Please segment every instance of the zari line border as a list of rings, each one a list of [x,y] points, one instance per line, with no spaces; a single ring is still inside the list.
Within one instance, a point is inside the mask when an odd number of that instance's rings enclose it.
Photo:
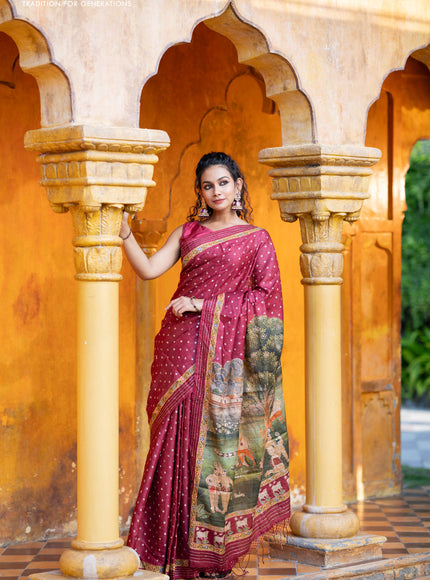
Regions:
[[[255,228],[241,232],[219,239],[214,240],[200,245],[189,252],[184,257],[182,261],[183,267],[193,258],[202,251],[215,245],[228,241],[246,236],[262,229],[259,227],[255,227]]]
[[[181,385],[183,385],[194,372],[195,368],[195,365],[192,365],[185,373],[174,382],[168,390],[162,397],[155,408],[153,412],[149,423],[150,427],[151,427],[161,411],[162,408],[166,402]]]
[[[208,394],[212,373],[212,364],[216,347],[216,342],[219,326],[221,312],[225,298],[225,293],[218,296],[214,311],[212,328],[206,366],[205,381],[205,393],[202,414],[201,427],[199,435],[198,446],[196,456],[196,466],[192,496],[191,504],[190,525],[189,541],[192,545],[196,525],[197,505],[197,499],[202,467],[202,462],[206,441],[209,418],[209,414],[208,410],[209,404],[209,399]]]

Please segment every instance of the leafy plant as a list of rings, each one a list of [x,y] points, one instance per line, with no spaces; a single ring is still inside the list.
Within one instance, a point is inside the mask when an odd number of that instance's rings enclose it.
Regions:
[[[403,224],[402,237],[402,320],[403,328],[411,330],[430,324],[430,238],[429,234],[430,226],[430,141],[419,141],[412,150],[410,160],[410,167],[407,173],[405,182],[407,210]]]
[[[424,402],[429,399],[430,387],[430,327],[424,327],[406,333],[402,338],[402,399],[411,399]]]
[[[403,488],[415,488],[421,486],[430,486],[430,469],[420,468],[415,468],[404,465],[402,465],[403,481]]]
[[[402,400],[411,399],[418,402],[430,402],[430,234],[430,141],[420,141],[413,148],[410,159],[410,167],[407,173],[405,185],[406,191],[407,210],[403,224],[402,241]]]

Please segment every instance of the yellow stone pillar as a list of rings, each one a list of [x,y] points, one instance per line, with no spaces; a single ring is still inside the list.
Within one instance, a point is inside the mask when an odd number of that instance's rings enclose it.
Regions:
[[[344,221],[353,222],[359,218],[363,200],[367,198],[371,168],[380,157],[380,150],[357,146],[325,146],[316,143],[262,150],[259,161],[272,167],[269,173],[273,179],[273,199],[278,200],[282,219],[288,222],[300,220],[302,239],[300,263],[305,293],[306,429],[306,502],[301,511],[294,512],[289,523],[294,535],[288,544],[294,545],[293,554],[303,561],[326,566],[341,564],[340,552],[347,546],[350,559],[351,542],[332,542],[355,536],[359,529],[359,521],[356,515],[344,505],[342,485],[341,322],[340,286],[342,282],[343,260],[342,230]],[[360,560],[381,557],[373,537],[360,540],[355,547]],[[316,551],[325,552],[323,561],[314,558]],[[306,538],[324,540],[307,542],[296,538]],[[307,549],[310,553],[310,558],[302,557]]]
[[[136,433],[137,437],[136,444],[137,459],[136,464],[138,477],[142,476],[147,453],[149,449],[150,431],[147,418],[146,407],[148,394],[151,381],[151,368],[154,351],[154,337],[156,326],[157,299],[156,292],[157,280],[143,280],[136,276]],[[130,221],[133,233],[139,245],[148,257],[155,253],[167,231],[167,219],[157,220],[141,220],[134,218]]]
[[[78,417],[78,488],[77,492],[78,518],[77,537],[59,559],[62,575],[80,578],[115,578],[132,576],[137,571],[139,560],[136,552],[124,546],[119,534],[118,501],[118,394],[118,282],[121,278],[122,241],[119,235],[123,209],[133,213],[143,208],[148,187],[153,186],[152,176],[157,152],[169,146],[168,136],[163,132],[140,129],[80,126],[29,131],[25,137],[26,148],[38,151],[42,172],[42,185],[46,187],[48,199],[55,212],[71,211],[76,236],[73,241],[76,276],[78,283]],[[164,579],[165,575],[149,574]]]

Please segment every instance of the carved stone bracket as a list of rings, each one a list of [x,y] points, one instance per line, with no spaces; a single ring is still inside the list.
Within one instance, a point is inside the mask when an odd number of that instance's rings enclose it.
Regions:
[[[154,166],[158,159],[156,154],[169,146],[169,138],[165,132],[145,129],[119,128],[80,125],[30,131],[25,136],[25,148],[40,152],[38,160],[41,165],[41,184],[46,188],[48,199],[54,211],[62,213],[71,210],[76,236],[73,241],[76,271],[76,278],[83,280],[121,280],[122,246],[122,241],[119,235],[123,209],[133,214],[143,209],[148,188],[156,185],[152,178]]]
[[[260,151],[259,161],[272,167],[268,174],[272,177],[272,199],[278,200],[282,219],[289,222],[299,219],[303,244],[301,248],[301,268],[303,284],[342,284],[343,258],[342,230],[344,221],[355,222],[359,217],[363,201],[368,197],[369,180],[372,173],[371,167],[377,162],[381,154],[378,149],[356,146],[328,146],[316,144],[301,145],[267,149]]]
[[[131,228],[138,243],[148,257],[156,252],[160,243],[167,231],[167,219],[155,220],[140,220],[133,218],[131,222]]]

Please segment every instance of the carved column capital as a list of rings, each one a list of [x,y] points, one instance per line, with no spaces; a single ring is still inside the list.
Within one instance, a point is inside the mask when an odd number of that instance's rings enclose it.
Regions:
[[[329,146],[318,144],[306,144],[261,150],[259,157],[260,162],[272,167],[268,174],[272,177],[272,199],[278,200],[282,219],[287,222],[300,221],[303,244],[301,248],[301,268],[303,284],[342,284],[343,258],[342,229],[344,221],[354,222],[359,218],[363,200],[368,197],[369,180],[372,173],[371,167],[379,160],[381,153],[378,149],[358,146]]]
[[[77,125],[26,132],[25,148],[40,152],[38,159],[41,166],[41,184],[46,188],[48,199],[54,211],[62,213],[71,210],[76,236],[73,240],[77,280],[119,280],[122,261],[121,240],[119,233],[123,209],[133,214],[143,209],[148,188],[156,185],[152,178],[155,163],[159,160],[156,154],[169,146],[169,138],[165,132],[142,129]]]
[[[139,220],[134,217],[131,221],[131,228],[136,239],[139,245],[148,257],[154,254],[157,250],[161,241],[167,232],[167,219],[153,220]]]

